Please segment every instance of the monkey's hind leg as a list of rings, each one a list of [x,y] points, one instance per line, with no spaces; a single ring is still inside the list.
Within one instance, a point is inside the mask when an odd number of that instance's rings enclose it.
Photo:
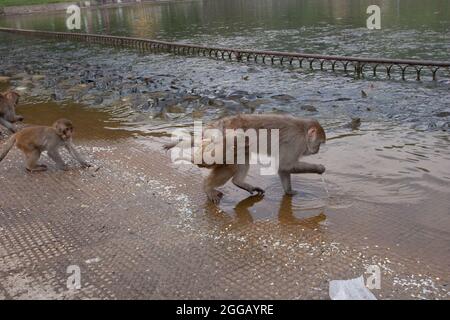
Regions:
[[[27,166],[26,164],[26,169],[30,172],[36,172],[43,171],[47,170],[47,166],[43,165],[41,165],[37,163],[40,157],[40,152],[37,150],[32,150],[34,151],[25,152],[26,160]]]
[[[218,204],[223,196],[223,193],[214,188],[224,185],[229,179],[231,179],[236,172],[236,167],[233,165],[224,165],[213,168],[210,174],[205,180],[203,184],[203,188],[209,200],[213,202],[214,204]]]
[[[247,191],[251,194],[255,193],[256,191],[258,195],[260,195],[264,194],[264,190],[258,187],[255,187],[245,182],[245,179],[247,175],[249,169],[249,165],[247,164],[242,164],[238,166],[237,170],[232,179],[233,184],[242,189]]]

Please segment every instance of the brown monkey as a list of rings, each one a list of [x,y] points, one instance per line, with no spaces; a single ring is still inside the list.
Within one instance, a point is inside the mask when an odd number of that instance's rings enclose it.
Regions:
[[[59,119],[54,123],[52,127],[44,126],[34,126],[25,128],[11,136],[5,144],[3,151],[0,152],[0,160],[1,162],[15,144],[25,155],[26,159],[26,169],[31,172],[47,170],[47,166],[42,164],[37,164],[42,151],[46,151],[51,159],[54,160],[59,169],[64,170],[68,169],[61,157],[58,151],[60,147],[64,146],[73,157],[84,167],[90,167],[90,164],[83,159],[78,153],[72,143],[72,138],[74,129],[71,121],[66,119]]]
[[[292,195],[296,194],[291,185],[291,174],[300,173],[313,173],[322,174],[325,170],[324,165],[312,164],[299,161],[300,157],[315,154],[319,151],[320,145],[326,141],[326,137],[325,132],[321,125],[315,119],[306,119],[285,115],[259,115],[241,115],[223,118],[210,124],[207,128],[216,128],[223,132],[227,129],[243,129],[244,131],[248,129],[279,129],[279,159],[278,172],[285,194]],[[210,200],[215,203],[219,202],[223,195],[223,193],[215,189],[225,184],[228,180],[232,179],[233,184],[251,193],[263,194],[265,192],[261,188],[253,186],[244,181],[249,169],[249,164],[227,164],[223,161],[224,164],[198,164],[199,167],[205,167],[212,170],[210,174],[205,180],[203,186],[205,192]],[[172,142],[163,146],[167,150],[176,146],[179,142]],[[246,148],[246,159],[248,159],[248,148]],[[270,149],[266,152],[270,155]]]
[[[4,126],[14,133],[17,131],[16,127],[13,123],[18,121],[22,121],[24,119],[21,115],[16,115],[15,108],[18,103],[20,95],[14,91],[9,91],[5,93],[0,93],[0,124]]]

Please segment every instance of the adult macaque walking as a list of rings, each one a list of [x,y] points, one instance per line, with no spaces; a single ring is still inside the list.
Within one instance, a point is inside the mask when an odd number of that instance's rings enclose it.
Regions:
[[[59,119],[54,123],[52,127],[44,126],[34,126],[25,128],[11,136],[4,145],[4,149],[0,153],[0,160],[1,162],[15,144],[24,154],[26,158],[26,169],[31,172],[42,171],[47,170],[47,166],[43,164],[37,164],[42,151],[46,151],[51,159],[56,163],[58,169],[67,170],[68,168],[62,159],[58,151],[59,147],[65,147],[70,154],[74,158],[84,167],[90,167],[90,164],[81,157],[76,150],[72,142],[73,131],[74,129],[71,121],[66,119]]]
[[[248,129],[265,129],[269,130],[278,129],[279,133],[278,175],[279,175],[285,194],[292,195],[297,193],[291,188],[291,174],[308,173],[314,173],[321,174],[325,172],[325,166],[318,164],[312,164],[299,161],[301,157],[318,153],[321,144],[325,143],[326,137],[324,130],[317,120],[300,118],[286,115],[239,115],[221,119],[210,124],[207,128],[215,128],[223,132],[227,129],[241,129],[245,131]],[[208,168],[212,170],[208,177],[204,180],[203,187],[207,196],[212,202],[217,204],[223,196],[223,193],[217,190],[216,188],[225,184],[231,178],[234,185],[251,193],[263,194],[265,190],[247,183],[245,181],[249,168],[248,162],[241,164],[227,164],[223,162],[225,164],[196,164],[200,167]],[[177,146],[178,142],[173,142],[163,146],[167,150]],[[246,159],[249,159],[249,148],[245,147]],[[271,153],[269,147],[267,154]]]
[[[13,123],[23,120],[23,117],[15,114],[15,108],[18,103],[20,95],[14,91],[9,91],[5,93],[0,93],[0,124],[4,126],[14,133],[17,131],[16,127]]]

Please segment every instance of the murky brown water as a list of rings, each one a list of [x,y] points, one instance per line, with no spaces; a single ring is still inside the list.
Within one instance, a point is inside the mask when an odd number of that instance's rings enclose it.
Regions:
[[[377,244],[394,247],[402,243],[401,251],[414,253],[428,234],[441,234],[444,238],[437,236],[427,240],[427,246],[434,246],[434,250],[423,253],[437,263],[445,265],[449,262],[448,248],[444,245],[450,222],[449,212],[450,178],[450,147],[448,134],[444,132],[425,132],[412,135],[400,126],[387,129],[381,124],[374,123],[362,130],[350,131],[342,129],[329,135],[329,140],[319,155],[308,157],[307,161],[321,163],[328,167],[324,179],[315,175],[298,175],[293,178],[293,186],[300,194],[293,196],[284,196],[277,176],[260,176],[257,165],[251,169],[248,181],[266,190],[265,196],[252,196],[229,183],[223,188],[225,195],[219,207],[222,213],[232,217],[236,226],[262,220],[278,221],[279,225],[297,225],[302,228],[320,229],[324,226],[351,239],[352,235],[361,233],[353,229],[355,225],[364,225],[365,235],[370,235]],[[160,142],[167,141],[171,127],[163,124],[151,126],[147,123],[130,122],[125,118],[114,118],[114,110],[88,108],[76,103],[53,103],[22,104],[17,111],[34,124],[50,125],[53,121],[61,117],[71,118],[76,127],[76,139],[105,140],[137,137],[139,141],[151,146],[156,152],[160,152]],[[412,229],[416,232],[403,245],[400,231]],[[207,170],[201,170],[187,164],[179,169],[197,171],[199,176],[207,174]],[[207,206],[208,210],[216,211],[214,207]]]
[[[75,134],[77,139],[106,139],[104,140],[125,138],[131,136],[132,132],[124,130],[120,121],[114,119],[112,115],[106,110],[93,109],[74,103],[66,103],[62,105],[54,102],[48,103],[23,103],[17,109],[17,113],[23,115],[28,121],[24,123],[36,125],[46,125],[51,126],[53,122],[61,118],[65,118],[69,119],[73,122],[75,129]]]

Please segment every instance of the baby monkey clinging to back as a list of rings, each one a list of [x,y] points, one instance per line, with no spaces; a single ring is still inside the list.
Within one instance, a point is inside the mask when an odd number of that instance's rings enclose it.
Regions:
[[[31,172],[47,170],[47,166],[43,164],[37,164],[42,151],[46,151],[51,159],[55,161],[58,169],[67,170],[67,166],[62,159],[58,151],[59,148],[64,146],[72,156],[84,167],[90,167],[90,164],[81,157],[76,150],[72,142],[73,130],[74,130],[72,122],[66,119],[59,119],[54,123],[52,127],[44,126],[34,126],[25,128],[11,136],[5,144],[4,148],[0,153],[0,160],[1,162],[15,144],[25,154],[26,160],[26,169]]]

